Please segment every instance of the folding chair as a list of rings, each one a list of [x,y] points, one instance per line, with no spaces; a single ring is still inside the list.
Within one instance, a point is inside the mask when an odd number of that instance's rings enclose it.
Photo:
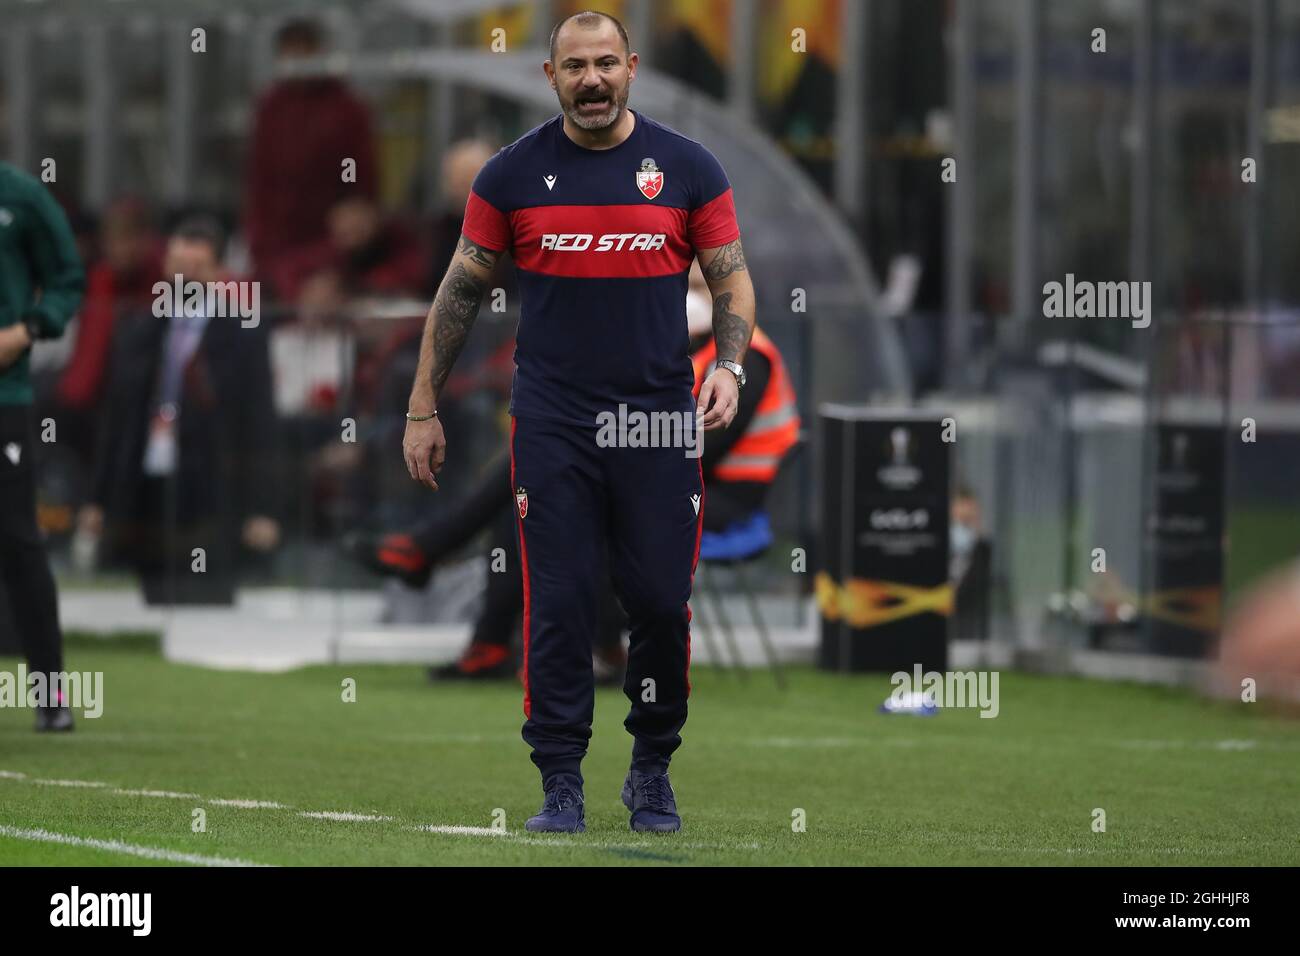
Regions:
[[[768,662],[773,671],[778,688],[785,689],[786,681],[744,566],[763,556],[771,546],[774,540],[767,512],[760,510],[718,532],[704,531],[701,536],[699,559],[701,563],[699,577],[705,599],[711,610],[708,617],[716,616],[730,652],[733,666],[743,679],[747,679],[733,629],[721,604],[721,597],[714,580],[714,573],[705,571],[708,566],[726,567],[731,570],[748,605],[752,619]],[[700,614],[701,628],[712,657],[715,651],[709,632],[709,623],[704,614]],[[714,659],[722,663],[720,655]]]

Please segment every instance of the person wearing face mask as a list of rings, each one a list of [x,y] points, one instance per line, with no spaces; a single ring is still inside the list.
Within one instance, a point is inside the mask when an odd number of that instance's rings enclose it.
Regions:
[[[340,78],[322,76],[282,76],[259,96],[249,143],[243,223],[256,276],[274,280],[285,257],[320,240],[328,231],[330,210],[341,198],[375,199],[379,182],[370,110]],[[296,18],[285,23],[275,35],[276,66],[286,66],[327,53],[327,32],[312,18]],[[340,173],[344,161],[354,161],[354,177],[346,181]]]
[[[983,533],[980,503],[968,488],[959,487],[953,496],[950,512],[950,578],[956,589],[953,623],[953,639],[987,640],[991,565],[991,545]]]

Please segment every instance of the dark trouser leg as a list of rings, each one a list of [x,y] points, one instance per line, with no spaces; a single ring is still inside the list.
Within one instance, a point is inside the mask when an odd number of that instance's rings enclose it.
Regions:
[[[606,498],[596,453],[595,430],[518,418],[512,425],[513,487],[527,494],[526,512],[521,516],[515,502],[524,598],[525,740],[533,749],[532,758],[545,780],[561,772],[581,779],[580,765],[590,739],[594,700],[591,642],[596,625],[597,589],[606,571],[604,556]]]
[[[62,670],[62,637],[59,625],[56,588],[37,523],[36,502],[35,439],[28,406],[0,406],[0,586],[4,587],[21,646],[31,672],[53,673]]]
[[[510,472],[510,457],[508,451],[502,453],[489,465],[476,490],[450,512],[422,520],[411,532],[412,538],[431,562],[436,563],[470,542],[483,528],[494,524],[502,514],[509,514],[507,508],[513,506]],[[511,522],[511,537],[515,533]]]
[[[680,732],[687,718],[690,647],[688,603],[698,554],[704,502],[699,459],[686,458],[682,448],[631,448],[614,450],[608,459],[612,495],[610,551],[615,587],[628,614],[630,631],[627,673],[624,690],[632,705],[624,726],[634,736],[633,765],[645,772],[664,771],[681,741]]]
[[[521,567],[519,562],[516,523],[519,519],[510,511],[502,510],[493,523],[489,543],[487,582],[483,608],[476,622],[472,640],[473,644],[489,644],[504,647],[509,645],[515,626],[523,607],[523,593]],[[504,570],[496,570],[501,565],[497,556],[504,552]]]

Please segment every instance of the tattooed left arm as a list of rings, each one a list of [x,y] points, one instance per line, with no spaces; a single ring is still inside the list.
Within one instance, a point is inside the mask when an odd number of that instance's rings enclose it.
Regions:
[[[720,247],[697,250],[702,270],[713,299],[713,327],[718,360],[728,360],[742,365],[755,324],[755,298],[740,239]],[[698,407],[703,414],[701,421],[704,428],[727,427],[735,416],[738,405],[738,383],[729,371],[722,369],[713,372],[701,388]]]

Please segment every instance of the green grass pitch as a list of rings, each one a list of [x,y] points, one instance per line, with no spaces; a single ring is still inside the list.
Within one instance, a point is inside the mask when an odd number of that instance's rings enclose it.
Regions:
[[[633,835],[618,797],[631,743],[621,724],[627,702],[617,690],[601,690],[586,773],[587,834],[532,837],[521,826],[539,804],[539,782],[520,737],[521,693],[515,685],[431,686],[415,666],[327,666],[274,675],[213,671],[169,664],[148,646],[72,643],[67,668],[104,672],[105,711],[67,736],[37,736],[28,709],[0,709],[0,865],[153,865],[138,849],[277,865],[1066,864],[1294,865],[1300,861],[1300,724],[1255,705],[1210,704],[1184,691],[1003,673],[998,718],[982,720],[974,710],[949,710],[929,719],[877,714],[891,687],[884,675],[840,676],[797,668],[784,694],[764,671],[740,678],[696,667],[690,719],[672,771],[685,827],[679,835]],[[505,834],[432,832],[420,826],[489,828],[503,810]],[[31,840],[35,830],[83,841],[115,841],[111,847]],[[1093,808],[1105,809],[1106,832],[1092,832]],[[380,819],[329,819],[303,813],[366,814]],[[343,703],[341,683],[356,680],[357,701]],[[194,809],[206,812],[206,832],[192,832]],[[262,801],[279,807],[232,806],[220,800]],[[792,829],[796,808],[806,814],[806,832]],[[0,670],[15,670],[18,661],[0,657]]]

